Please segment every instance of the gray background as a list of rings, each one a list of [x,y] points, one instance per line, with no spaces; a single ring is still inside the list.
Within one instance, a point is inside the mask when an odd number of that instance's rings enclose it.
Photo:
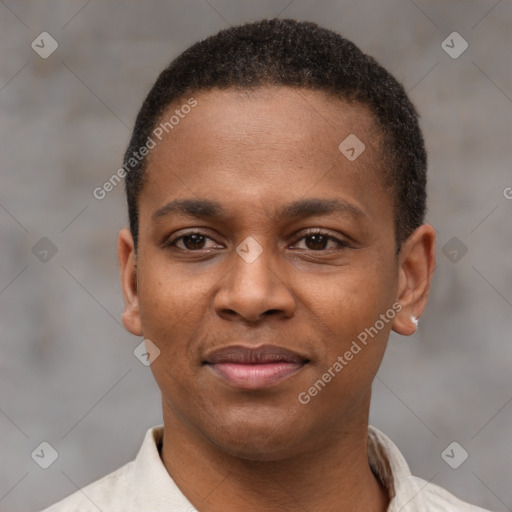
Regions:
[[[463,499],[496,511],[512,510],[511,458],[512,392],[511,374],[512,250],[512,201],[504,196],[512,185],[511,158],[512,91],[510,66],[512,3],[506,0],[466,1],[232,1],[228,0],[158,1],[4,1],[0,3],[1,200],[0,314],[1,318],[0,379],[0,511],[38,510],[127,462],[136,454],[147,428],[161,422],[159,393],[150,373],[132,354],[140,340],[126,333],[120,323],[122,304],[116,255],[116,235],[126,221],[122,184],[99,202],[91,193],[118,169],[137,112],[156,75],[170,60],[193,42],[235,23],[276,16],[312,20],[342,33],[375,57],[401,80],[421,113],[430,161],[428,221],[438,230],[438,262],[430,302],[416,335],[409,337],[392,336],[386,357],[375,382],[371,422],[389,435],[404,453],[414,474],[443,486]],[[44,440],[58,450],[59,458],[45,471],[35,463],[30,454]],[[449,468],[440,454],[452,441],[457,441],[470,455],[458,469]],[[440,45],[453,30],[459,32],[470,46],[458,59],[452,59]],[[60,46],[45,60],[31,49],[31,41],[47,30]],[[44,243],[31,250],[42,237],[50,238],[58,253],[44,262]],[[469,250],[465,255],[450,241],[454,236]]]

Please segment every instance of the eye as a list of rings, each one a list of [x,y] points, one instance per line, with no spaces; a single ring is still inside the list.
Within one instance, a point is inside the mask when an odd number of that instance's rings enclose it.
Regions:
[[[179,236],[167,242],[165,245],[175,247],[181,250],[188,251],[194,251],[207,249],[214,248],[219,246],[213,239],[200,232],[191,232],[186,234]],[[206,245],[208,240],[214,243],[208,247]]]
[[[323,251],[331,249],[338,249],[348,247],[348,244],[327,233],[320,231],[316,231],[305,234],[295,243],[303,246],[298,249],[304,249],[314,251]]]

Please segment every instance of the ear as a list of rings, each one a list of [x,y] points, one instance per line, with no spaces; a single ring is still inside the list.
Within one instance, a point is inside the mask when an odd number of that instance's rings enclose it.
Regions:
[[[142,336],[142,331],[137,290],[137,269],[136,256],[133,238],[129,229],[124,228],[120,231],[118,239],[118,255],[120,266],[121,283],[125,305],[122,317],[123,324],[128,331],[137,336]]]
[[[403,307],[395,317],[392,324],[392,329],[402,335],[413,335],[417,327],[414,320],[420,317],[426,305],[430,288],[433,273],[435,266],[435,231],[432,226],[425,224],[415,230],[403,244],[399,256],[399,270],[397,300]]]

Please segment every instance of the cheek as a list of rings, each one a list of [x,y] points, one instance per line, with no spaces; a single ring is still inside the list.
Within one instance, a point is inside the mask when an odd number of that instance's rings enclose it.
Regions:
[[[201,318],[204,314],[208,299],[208,290],[213,284],[207,274],[193,277],[188,275],[186,271],[170,265],[163,259],[153,255],[150,265],[140,266],[144,268],[139,277],[138,291],[141,320],[144,336],[151,339],[163,350],[178,347],[181,342],[190,338],[191,334],[200,324]]]
[[[312,277],[307,280],[303,280],[302,289],[307,298],[309,306],[321,320],[336,332],[341,332],[352,335],[356,335],[363,329],[371,325],[392,305],[395,295],[396,284],[393,278],[393,270],[383,272],[383,262],[374,265],[367,262],[359,268],[353,268],[342,271],[337,275],[328,277],[320,282],[317,277]]]
[[[308,302],[319,323],[325,346],[325,355],[315,372],[320,376],[338,361],[343,368],[338,365],[332,371],[337,375],[337,379],[332,379],[348,390],[357,383],[370,385],[382,359],[395,313],[393,308],[395,285],[393,277],[395,271],[390,264],[388,271],[383,271],[386,262],[371,263],[367,261],[357,271],[353,270],[341,273],[334,279],[325,280],[321,287],[309,286]]]
[[[183,272],[166,270],[165,266],[158,266],[154,264],[140,277],[139,299],[142,328],[144,337],[150,339],[160,349],[160,354],[151,365],[151,370],[165,398],[182,407],[186,407],[190,397],[190,384],[195,378],[200,365],[193,363],[198,359],[197,354],[198,337],[207,306],[207,284],[198,279],[188,279],[183,276]]]
[[[383,322],[380,318],[391,306],[386,294],[381,292],[378,287],[342,286],[338,283],[330,286],[316,302],[315,314],[321,319],[322,338],[324,346],[322,356],[311,368],[312,372],[302,390],[311,401],[312,409],[319,415],[330,415],[333,422],[332,428],[337,428],[337,421],[355,411],[364,399],[369,398],[373,381],[380,365],[386,348],[391,322]],[[333,410],[344,413],[331,415]]]

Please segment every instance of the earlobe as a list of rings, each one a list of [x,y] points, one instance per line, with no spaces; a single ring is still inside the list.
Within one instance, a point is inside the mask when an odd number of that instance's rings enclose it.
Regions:
[[[431,225],[425,224],[415,230],[404,243],[401,249],[399,257],[399,272],[397,292],[397,301],[401,304],[402,308],[393,321],[392,329],[399,334],[406,335],[411,335],[415,333],[418,325],[418,320],[426,306],[435,264],[435,232]]]
[[[125,228],[120,231],[118,239],[118,255],[120,266],[120,271],[121,283],[124,300],[124,310],[122,316],[122,322],[126,329],[131,333],[137,336],[141,336],[142,332],[139,305],[137,285],[137,275],[136,256],[133,238],[131,232]]]

